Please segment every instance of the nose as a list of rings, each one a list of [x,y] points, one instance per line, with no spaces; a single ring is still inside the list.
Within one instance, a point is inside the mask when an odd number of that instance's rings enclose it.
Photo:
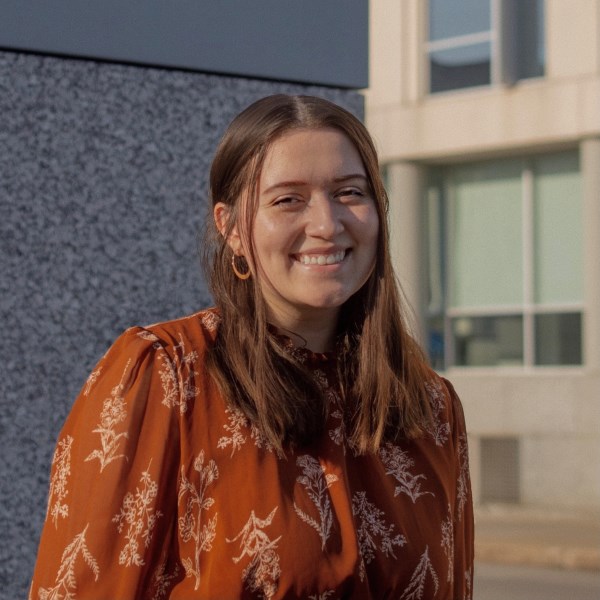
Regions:
[[[307,213],[308,220],[306,227],[306,233],[314,237],[319,237],[325,239],[332,239],[337,235],[342,232],[344,228],[341,207],[338,202],[328,196],[323,195],[312,199],[310,209]]]

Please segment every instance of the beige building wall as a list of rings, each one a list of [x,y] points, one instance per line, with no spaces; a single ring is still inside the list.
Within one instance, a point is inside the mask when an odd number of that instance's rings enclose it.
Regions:
[[[473,480],[476,496],[480,488],[480,439],[501,436],[517,436],[520,444],[519,473],[522,502],[531,505],[600,510],[600,0],[545,0],[546,76],[509,85],[502,84],[427,95],[427,59],[422,47],[427,34],[426,0],[370,0],[370,87],[366,92],[366,119],[387,169],[391,203],[392,245],[398,274],[423,326],[424,255],[418,232],[423,233],[422,212],[428,165],[470,161],[484,157],[517,156],[565,148],[579,148],[583,187],[584,233],[583,365],[579,367],[541,367],[449,368],[445,374],[455,383],[465,406],[471,438]]]

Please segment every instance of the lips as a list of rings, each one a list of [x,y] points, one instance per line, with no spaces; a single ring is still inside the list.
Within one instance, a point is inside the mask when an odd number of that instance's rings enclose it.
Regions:
[[[342,250],[334,253],[316,254],[299,254],[295,256],[296,260],[305,265],[331,265],[341,263],[344,259],[346,255],[346,250]]]

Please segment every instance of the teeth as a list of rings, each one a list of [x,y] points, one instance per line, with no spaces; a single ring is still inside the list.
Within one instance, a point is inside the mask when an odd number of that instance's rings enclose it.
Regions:
[[[301,255],[299,260],[302,264],[309,265],[313,264],[318,265],[329,265],[339,263],[344,259],[345,255],[345,251],[341,251],[334,254],[322,255]]]

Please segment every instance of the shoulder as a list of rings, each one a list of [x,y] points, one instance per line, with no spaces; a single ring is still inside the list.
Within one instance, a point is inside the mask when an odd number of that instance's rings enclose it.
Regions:
[[[430,432],[437,445],[441,445],[445,443],[450,436],[455,437],[464,434],[466,430],[463,408],[459,397],[454,387],[450,381],[431,370],[429,377],[425,384],[431,409],[432,419]]]
[[[145,326],[134,326],[127,329],[118,337],[100,360],[86,382],[83,392],[87,396],[91,388],[110,373],[114,377],[121,373],[128,374],[124,378],[128,380],[144,378],[149,371],[169,369],[175,363],[196,361],[202,358],[208,347],[213,345],[220,320],[217,310],[207,309],[186,317]]]
[[[109,352],[121,349],[126,349],[135,354],[147,350],[160,351],[170,356],[183,353],[194,352],[197,357],[204,355],[207,350],[214,345],[221,318],[217,309],[209,308],[190,315],[175,319],[144,326],[135,326],[128,329],[118,338]]]
[[[168,345],[178,344],[183,340],[192,342],[200,347],[213,346],[221,320],[220,312],[215,308],[208,308],[190,315],[179,318],[142,327],[134,328],[138,336],[163,342]]]

